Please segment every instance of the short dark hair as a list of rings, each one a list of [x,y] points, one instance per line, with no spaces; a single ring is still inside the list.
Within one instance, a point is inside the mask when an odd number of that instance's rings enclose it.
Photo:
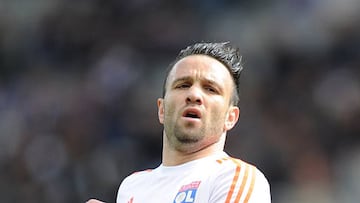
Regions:
[[[180,60],[187,56],[200,54],[198,55],[204,55],[209,56],[217,60],[226,66],[232,77],[235,87],[231,101],[233,105],[237,105],[239,101],[239,92],[240,94],[239,85],[239,80],[241,72],[243,69],[241,62],[242,57],[241,56],[238,48],[233,47],[229,42],[223,42],[219,43],[198,43],[191,45],[184,49],[180,51],[180,52],[176,58],[169,66],[167,70],[166,75],[163,86],[163,98],[166,93],[166,85],[169,74],[175,64]]]

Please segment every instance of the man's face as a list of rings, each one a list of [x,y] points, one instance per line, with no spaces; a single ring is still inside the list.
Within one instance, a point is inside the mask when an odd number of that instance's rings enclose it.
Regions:
[[[159,113],[158,111],[160,123],[164,124],[164,130],[169,145],[175,149],[180,151],[199,150],[219,141],[220,137],[223,135],[235,125],[238,119],[239,113],[238,107],[230,105],[230,101],[233,91],[234,86],[232,78],[229,72],[225,66],[217,60],[205,55],[192,55],[184,58],[177,62],[169,73],[166,85],[166,92],[164,98],[158,100]]]

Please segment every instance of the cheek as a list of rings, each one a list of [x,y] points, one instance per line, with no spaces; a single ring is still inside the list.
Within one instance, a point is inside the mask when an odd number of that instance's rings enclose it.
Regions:
[[[174,103],[168,102],[166,104],[165,102],[164,113],[164,120],[167,120],[172,118],[176,111],[175,109],[176,105]]]
[[[212,104],[210,104],[212,107],[212,112],[217,114],[220,115],[226,114],[227,106],[227,102],[222,99],[217,99],[210,103]]]
[[[226,113],[222,108],[220,108],[218,107],[222,105],[217,105],[219,106],[216,106],[212,109],[211,114],[211,118],[213,122],[223,123],[225,121]]]

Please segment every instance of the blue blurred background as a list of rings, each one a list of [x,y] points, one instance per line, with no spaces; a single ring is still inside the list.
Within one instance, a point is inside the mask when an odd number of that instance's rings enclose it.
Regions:
[[[157,119],[156,99],[160,96],[165,69],[181,48],[198,41],[230,41],[239,47],[243,55],[245,69],[241,79],[241,118],[236,128],[229,133],[226,149],[230,154],[255,164],[265,173],[270,182],[274,203],[331,203],[335,202],[350,203],[360,202],[360,2],[356,0],[277,0],[273,1],[243,0],[201,0],[197,1],[149,0],[115,1],[110,0],[0,0],[0,202],[24,203],[50,202],[54,203],[83,202],[92,196],[110,202],[114,202],[118,186],[123,178],[134,171],[155,167],[160,163],[162,128]]]

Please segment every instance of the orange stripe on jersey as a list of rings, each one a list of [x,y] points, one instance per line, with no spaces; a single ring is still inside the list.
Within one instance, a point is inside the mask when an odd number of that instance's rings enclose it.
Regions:
[[[254,188],[256,176],[256,168],[254,167],[252,167],[252,174],[250,186],[247,194],[245,198],[244,203],[247,203],[249,200],[251,195]]]
[[[235,202],[239,202],[240,199],[244,191],[245,186],[247,181],[248,181],[249,167],[249,165],[246,165],[245,173],[244,174],[239,190],[236,197]]]
[[[225,157],[221,159],[217,159],[216,162],[219,162],[217,163],[222,164],[223,161],[227,161],[229,159]]]
[[[231,198],[238,180],[240,171],[240,167],[239,164],[236,168],[235,175],[234,175],[230,189],[227,195],[227,197],[225,203],[230,203]]]

